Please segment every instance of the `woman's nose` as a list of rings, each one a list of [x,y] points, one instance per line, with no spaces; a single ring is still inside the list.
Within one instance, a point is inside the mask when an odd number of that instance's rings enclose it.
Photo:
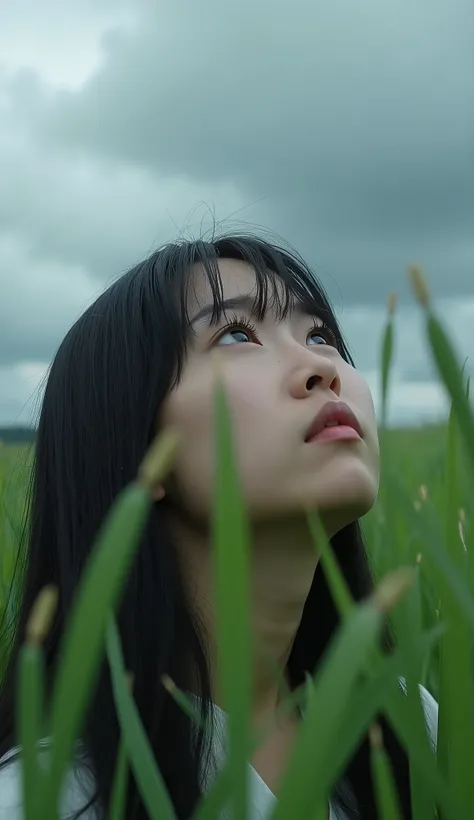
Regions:
[[[341,383],[338,371],[335,362],[325,355],[321,355],[308,351],[308,361],[294,370],[290,377],[290,392],[293,398],[304,398],[313,393],[316,387],[331,390],[335,395],[339,396],[341,392]]]

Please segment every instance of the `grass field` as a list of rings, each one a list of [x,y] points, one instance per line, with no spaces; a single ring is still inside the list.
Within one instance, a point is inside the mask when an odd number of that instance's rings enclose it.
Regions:
[[[425,494],[434,499],[442,499],[447,429],[446,425],[430,425],[421,427],[389,430],[385,435],[384,444],[394,472],[403,477],[406,494],[413,500],[414,509],[421,511]],[[0,444],[0,618],[5,608],[24,510],[24,500],[33,457],[33,445],[16,446]],[[411,538],[407,532],[407,539],[400,547],[400,553],[389,553],[388,544],[384,555],[384,534],[386,530],[384,518],[383,499],[381,494],[380,502],[364,520],[364,529],[369,551],[373,556],[380,575],[387,569],[396,566],[406,558],[406,550],[410,548]],[[436,676],[432,676],[431,681],[435,686]]]
[[[382,445],[390,461],[391,469],[395,474],[402,476],[407,496],[412,500],[414,510],[421,513],[425,496],[433,499],[436,505],[442,504],[447,430],[447,426],[439,424],[412,428],[393,429],[386,432]],[[0,619],[5,609],[24,511],[26,489],[34,453],[33,445],[14,446],[0,443]],[[400,551],[390,551],[385,538],[386,526],[382,492],[375,509],[363,520],[368,549],[375,562],[375,570],[379,575],[389,568],[396,566],[405,559],[412,543],[411,534],[407,532],[405,541],[400,546]],[[433,685],[437,679],[434,674],[431,679]]]
[[[20,537],[20,532],[25,510],[25,501],[27,485],[30,475],[33,456],[33,450],[31,446],[6,446],[0,443],[0,623],[5,610],[7,599],[7,592],[9,588]],[[0,645],[0,675],[2,668],[3,651]]]

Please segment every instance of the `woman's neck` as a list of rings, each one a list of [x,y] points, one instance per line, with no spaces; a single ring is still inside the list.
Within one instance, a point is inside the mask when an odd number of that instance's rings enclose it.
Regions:
[[[281,698],[281,684],[276,679],[276,671],[281,680],[285,679],[287,664],[318,562],[318,555],[307,530],[306,522],[279,523],[278,525],[254,527],[250,567],[251,631],[253,642],[252,673],[252,710],[254,726],[264,724],[273,716]],[[217,651],[215,639],[215,605],[213,591],[213,561],[208,539],[184,526],[173,523],[172,530],[191,604],[197,608],[206,633],[210,663],[211,687],[214,703],[225,709],[217,679]]]

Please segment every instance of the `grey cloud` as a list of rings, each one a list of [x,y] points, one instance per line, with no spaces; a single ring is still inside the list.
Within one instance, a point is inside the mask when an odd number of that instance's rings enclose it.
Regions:
[[[13,79],[3,78],[4,99],[9,116],[0,134],[0,186],[7,195],[0,197],[0,232],[22,237],[32,256],[47,261],[53,259],[68,267],[76,265],[84,267],[99,284],[121,273],[164,241],[169,240],[194,217],[196,231],[206,211],[206,206],[196,207],[203,199],[211,203],[221,204],[226,214],[238,209],[244,204],[239,193],[230,185],[198,184],[184,177],[157,176],[143,169],[93,156],[72,157],[64,147],[53,146],[38,138],[30,126],[26,115],[45,106],[51,92],[31,70],[18,72]],[[29,110],[29,99],[36,101]]]
[[[101,15],[114,29],[103,39],[104,62],[79,91],[57,91],[28,68],[9,75],[0,68],[0,110],[4,118],[0,132],[0,356],[1,380],[0,421],[20,410],[33,376],[9,365],[25,361],[47,364],[71,323],[109,280],[177,233],[199,235],[201,220],[210,221],[209,210],[235,230],[261,226],[289,241],[309,260],[331,295],[360,370],[377,372],[387,293],[396,289],[404,306],[397,317],[396,417],[407,419],[442,405],[432,387],[433,368],[405,277],[405,264],[415,259],[426,267],[438,304],[458,344],[461,359],[474,349],[474,177],[473,16],[471,0],[391,0],[382,6],[373,0],[339,2],[260,4],[258,14],[248,0],[228,6],[214,0],[162,2],[120,0],[120,11],[111,0],[89,1],[69,18],[81,38],[87,30],[88,14]],[[31,7],[30,24],[36,26],[34,14],[48,14],[52,31],[66,23],[67,14],[60,0],[45,0],[46,6]],[[139,14],[131,28],[118,23]],[[15,13],[25,11],[28,0],[19,0]],[[23,27],[17,22],[13,29],[18,37]]]
[[[471,5],[465,0],[390,3],[340,4],[270,4],[258,17],[246,1],[233,8],[209,1],[198,4],[178,2],[163,5],[141,2],[142,23],[131,32],[114,32],[105,42],[106,58],[102,67],[79,92],[62,92],[44,109],[41,125],[42,139],[79,151],[134,164],[161,174],[189,175],[195,181],[227,181],[235,183],[249,202],[265,197],[255,221],[272,226],[302,248],[312,263],[328,268],[349,300],[380,301],[402,266],[416,256],[429,265],[436,291],[441,295],[472,292],[474,251],[471,228],[474,216],[474,78],[472,52],[473,18]]]
[[[51,259],[41,262],[25,250],[21,241],[13,237],[7,238],[0,239],[0,284],[2,295],[0,303],[0,368],[22,362],[49,362],[62,338],[70,326],[100,290],[89,278],[84,270],[71,266],[64,266]]]

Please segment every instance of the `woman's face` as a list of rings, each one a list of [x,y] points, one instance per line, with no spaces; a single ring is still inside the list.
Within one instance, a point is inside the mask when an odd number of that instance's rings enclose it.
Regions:
[[[334,532],[367,512],[375,503],[379,477],[379,455],[375,413],[369,389],[361,375],[339,355],[328,330],[315,327],[315,318],[294,310],[282,321],[269,309],[263,321],[256,321],[251,313],[256,281],[252,268],[244,262],[224,258],[219,264],[224,300],[247,296],[249,304],[227,309],[218,326],[209,325],[213,301],[206,275],[197,265],[193,270],[194,282],[189,310],[195,334],[191,342],[180,384],[166,397],[159,423],[174,426],[181,435],[181,443],[174,473],[177,500],[197,521],[205,522],[211,509],[213,488],[213,351],[218,351],[232,419],[244,495],[251,518],[260,521],[298,517],[308,508],[317,508],[328,528]],[[306,440],[308,429],[321,409],[328,401],[342,401],[348,404],[360,424],[362,437],[354,440]]]

